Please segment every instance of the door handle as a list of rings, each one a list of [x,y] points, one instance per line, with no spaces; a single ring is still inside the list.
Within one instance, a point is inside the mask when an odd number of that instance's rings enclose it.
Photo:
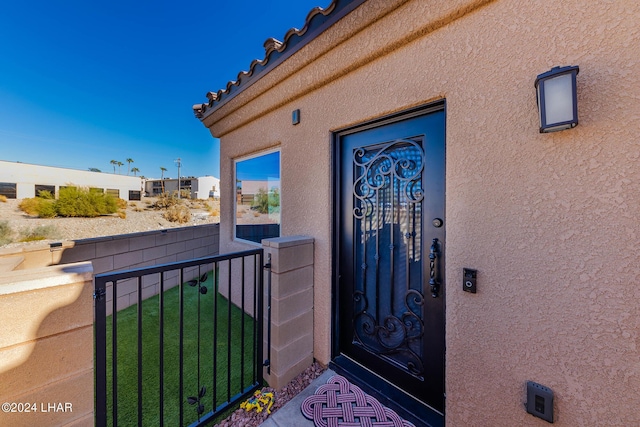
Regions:
[[[430,262],[430,276],[429,283],[432,297],[436,299],[439,295],[439,284],[436,277],[436,269],[435,264],[438,257],[438,238],[433,238],[429,256]]]

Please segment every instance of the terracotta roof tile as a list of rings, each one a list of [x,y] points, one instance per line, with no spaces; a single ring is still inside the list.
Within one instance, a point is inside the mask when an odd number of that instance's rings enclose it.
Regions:
[[[316,37],[335,22],[366,0],[332,0],[331,4],[326,8],[317,7],[311,10],[306,18],[303,29],[292,28],[286,32],[282,42],[274,38],[269,38],[264,42],[265,54],[264,59],[252,61],[248,71],[243,71],[239,73],[236,80],[228,82],[225,89],[207,93],[208,102],[193,105],[193,110],[196,117],[201,119],[219,107],[256,81]]]

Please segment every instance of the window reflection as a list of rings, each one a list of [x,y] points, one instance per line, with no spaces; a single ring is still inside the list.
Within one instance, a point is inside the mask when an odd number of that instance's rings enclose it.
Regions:
[[[238,160],[235,164],[236,211],[235,224],[236,238],[260,243],[263,238],[280,237],[280,151],[274,151],[269,153]]]

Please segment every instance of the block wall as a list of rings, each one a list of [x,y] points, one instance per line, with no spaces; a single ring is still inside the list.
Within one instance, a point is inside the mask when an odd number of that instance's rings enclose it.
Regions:
[[[271,299],[271,347],[269,352],[267,332],[265,334],[264,357],[270,359],[270,372],[265,367],[265,378],[271,387],[278,389],[284,386],[306,368],[312,364],[314,359],[313,342],[314,298],[313,299],[314,239],[302,236],[293,236],[262,240],[265,253],[265,262],[271,261]],[[265,280],[265,305],[269,302],[269,283]],[[268,309],[264,310],[265,325],[268,325]]]
[[[44,266],[88,261],[92,262],[94,274],[144,267],[217,255],[219,251],[219,224],[204,225],[169,229],[64,242],[60,246],[52,247],[48,245],[27,247],[18,252],[0,251],[0,260],[21,257],[22,261],[16,269],[30,269]],[[137,303],[137,286],[134,281],[119,283],[116,309],[120,310]],[[143,300],[159,292],[159,281],[152,278],[146,278],[143,282]],[[165,276],[165,290],[178,284],[177,271]],[[107,286],[107,314],[111,314],[113,294],[111,285]]]

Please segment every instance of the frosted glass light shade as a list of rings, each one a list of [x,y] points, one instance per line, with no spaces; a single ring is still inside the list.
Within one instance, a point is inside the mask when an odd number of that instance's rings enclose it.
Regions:
[[[538,76],[535,82],[536,87],[540,121],[540,132],[545,133],[558,131],[573,128],[578,124],[577,105],[576,77],[579,71],[579,66],[570,66],[566,67],[555,67],[549,71]]]

